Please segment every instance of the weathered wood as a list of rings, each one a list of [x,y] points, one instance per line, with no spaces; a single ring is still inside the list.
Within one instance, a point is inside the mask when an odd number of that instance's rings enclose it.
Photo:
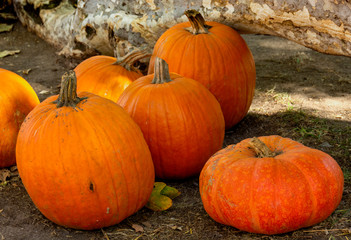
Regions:
[[[188,21],[182,13],[189,8],[199,10],[207,21],[217,21],[228,25],[243,33],[250,33],[276,35],[286,38],[308,47],[324,53],[339,55],[351,56],[351,6],[350,1],[338,0],[287,0],[283,1],[275,0],[197,0],[193,1],[155,0],[140,0],[136,1],[124,0],[79,0],[75,4],[75,0],[13,0],[15,8],[21,22],[38,35],[60,49],[60,53],[69,56],[80,57],[84,55],[97,53],[109,55],[123,55],[133,49],[147,47],[151,50],[158,37],[168,28],[179,22]]]

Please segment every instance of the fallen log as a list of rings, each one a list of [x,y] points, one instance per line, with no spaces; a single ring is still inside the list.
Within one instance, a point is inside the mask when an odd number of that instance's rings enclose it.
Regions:
[[[13,0],[16,12],[21,22],[29,29],[59,49],[61,54],[73,57],[83,57],[87,55],[100,54],[122,56],[133,49],[147,47],[151,49],[160,35],[167,29],[177,23],[188,20],[183,14],[186,9],[194,9],[199,10],[207,21],[218,21],[230,26],[242,33],[266,34],[283,37],[320,52],[329,54],[351,56],[351,5],[349,0],[288,0],[284,1],[272,0],[206,0],[200,1],[142,0],[136,1],[120,0]]]

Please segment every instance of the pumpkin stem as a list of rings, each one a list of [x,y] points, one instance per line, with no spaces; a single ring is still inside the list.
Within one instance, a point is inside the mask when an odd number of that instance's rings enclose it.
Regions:
[[[266,144],[256,137],[253,137],[249,142],[250,148],[252,148],[255,152],[257,156],[257,157],[261,158],[270,157],[274,157],[278,154],[270,150]]]
[[[138,72],[140,70],[134,66],[135,63],[140,60],[144,58],[150,57],[152,55],[145,49],[141,50],[135,50],[127,54],[118,60],[113,64],[118,65],[119,65],[130,71]]]
[[[206,25],[203,17],[198,11],[194,10],[186,10],[184,14],[186,15],[190,23],[192,28],[191,31],[194,35],[201,34],[205,33],[206,35],[209,31],[208,30],[212,27],[207,25]]]
[[[75,107],[78,103],[87,98],[79,98],[77,95],[77,90],[76,92],[77,86],[77,81],[75,73],[72,69],[70,71],[63,74],[61,82],[61,86],[59,95],[58,99],[53,102],[56,103],[58,109],[59,108],[64,106]]]
[[[154,73],[154,77],[151,83],[154,84],[159,84],[166,83],[172,81],[171,77],[170,76],[168,65],[166,61],[158,57],[156,57],[155,62]]]

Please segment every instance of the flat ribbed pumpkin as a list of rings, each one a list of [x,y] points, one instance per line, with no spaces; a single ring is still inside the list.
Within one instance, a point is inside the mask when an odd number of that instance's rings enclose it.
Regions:
[[[230,128],[240,121],[247,114],[253,98],[256,78],[255,65],[253,57],[243,38],[233,29],[226,25],[215,22],[205,22],[200,13],[194,10],[189,10],[185,12],[190,22],[180,23],[172,27],[162,34],[154,46],[153,55],[164,59],[169,65],[170,71],[198,81],[211,91],[220,103],[225,120],[226,125],[226,129]],[[149,67],[149,74],[153,72],[155,57],[151,57]]]
[[[208,214],[216,221],[223,224],[230,225],[241,230],[254,233],[269,234],[279,234],[314,225],[326,219],[338,206],[342,198],[344,181],[343,174],[337,162],[329,155],[319,150],[310,148],[290,139],[277,136],[268,136],[250,139],[246,139],[235,145],[231,145],[221,150],[211,157],[204,167],[200,175],[200,193],[204,207]]]
[[[140,60],[151,55],[145,50],[140,51],[136,50],[126,55],[122,58],[118,60],[114,57],[102,55],[90,57],[82,62],[74,69],[77,77],[77,91],[87,91],[109,99],[115,102],[117,101],[120,95],[129,84],[135,80],[143,76],[140,70],[133,65]]]
[[[20,76],[13,72],[0,68],[0,100],[1,104],[0,111],[0,127],[1,131],[0,144],[0,168],[12,166],[16,164],[15,152],[17,135],[21,125],[26,116],[39,102],[39,100],[35,92],[28,82]]]
[[[100,228],[116,224],[133,214],[147,203],[153,188],[154,178],[154,169],[151,155],[140,128],[124,110],[114,102],[91,93],[83,92],[76,94],[76,79],[73,71],[63,76],[60,95],[50,97],[35,107],[27,117],[23,123],[18,136],[16,152],[19,174],[28,193],[36,206],[47,218],[56,223],[67,227],[87,230]]]
[[[148,75],[137,80],[130,84],[128,88],[122,93],[117,103],[121,105],[132,117],[139,125],[149,146],[151,152],[155,167],[156,176],[161,178],[176,179],[180,179],[199,174],[203,166],[210,156],[221,148],[223,143],[225,126],[224,125],[224,119],[218,102],[210,92],[198,82],[192,79],[186,78],[174,73],[169,73],[167,63],[163,60],[157,57],[155,68],[155,74]]]

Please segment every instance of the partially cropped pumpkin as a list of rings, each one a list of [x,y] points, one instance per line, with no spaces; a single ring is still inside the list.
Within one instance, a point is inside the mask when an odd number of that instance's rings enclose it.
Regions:
[[[77,76],[77,91],[87,91],[109,99],[115,102],[117,101],[120,95],[129,84],[135,80],[143,76],[142,72],[133,65],[138,61],[151,55],[145,50],[140,51],[136,50],[126,55],[122,58],[118,60],[113,57],[102,55],[90,57],[82,62],[74,69]]]
[[[122,94],[117,103],[121,105],[132,117],[139,125],[149,146],[151,152],[155,167],[156,176],[165,179],[180,179],[199,174],[203,166],[210,156],[221,148],[223,143],[225,126],[224,125],[224,119],[218,102],[215,98],[208,90],[195,80],[186,78],[174,73],[169,73],[167,63],[163,60],[157,57],[155,68],[155,74],[148,75],[133,82]]]
[[[1,104],[0,109],[0,127],[1,131],[0,144],[0,168],[12,166],[16,164],[15,152],[17,135],[21,125],[26,116],[39,102],[39,100],[35,92],[28,82],[20,76],[13,72],[0,68],[0,100]]]
[[[147,203],[153,188],[154,180],[154,169],[150,152],[139,127],[125,111],[114,102],[91,93],[81,92],[77,97],[74,72],[64,75],[59,96],[53,96],[48,98],[32,110],[23,123],[18,136],[16,152],[19,174],[29,195],[39,210],[49,219],[57,224],[72,228],[89,230],[96,229],[116,224],[133,214]]]
[[[229,146],[212,156],[203,169],[200,176],[200,193],[204,207],[208,214],[216,221],[248,232],[266,234],[279,234],[314,225],[326,219],[338,206],[342,197],[344,180],[342,170],[333,158],[320,150],[312,149],[290,139],[277,136],[268,136],[244,140],[236,145]]]
[[[252,101],[254,93],[256,73],[254,59],[247,45],[242,37],[233,29],[225,25],[215,22],[205,22],[199,11],[189,10],[185,12],[190,22],[180,23],[172,27],[162,34],[154,46],[153,56],[150,60],[149,69],[149,73],[153,72],[154,64],[154,60],[156,56],[165,60],[169,65],[170,71],[198,81],[201,83],[213,93],[219,102],[224,116],[227,129],[233,126],[245,117],[248,111]]]

